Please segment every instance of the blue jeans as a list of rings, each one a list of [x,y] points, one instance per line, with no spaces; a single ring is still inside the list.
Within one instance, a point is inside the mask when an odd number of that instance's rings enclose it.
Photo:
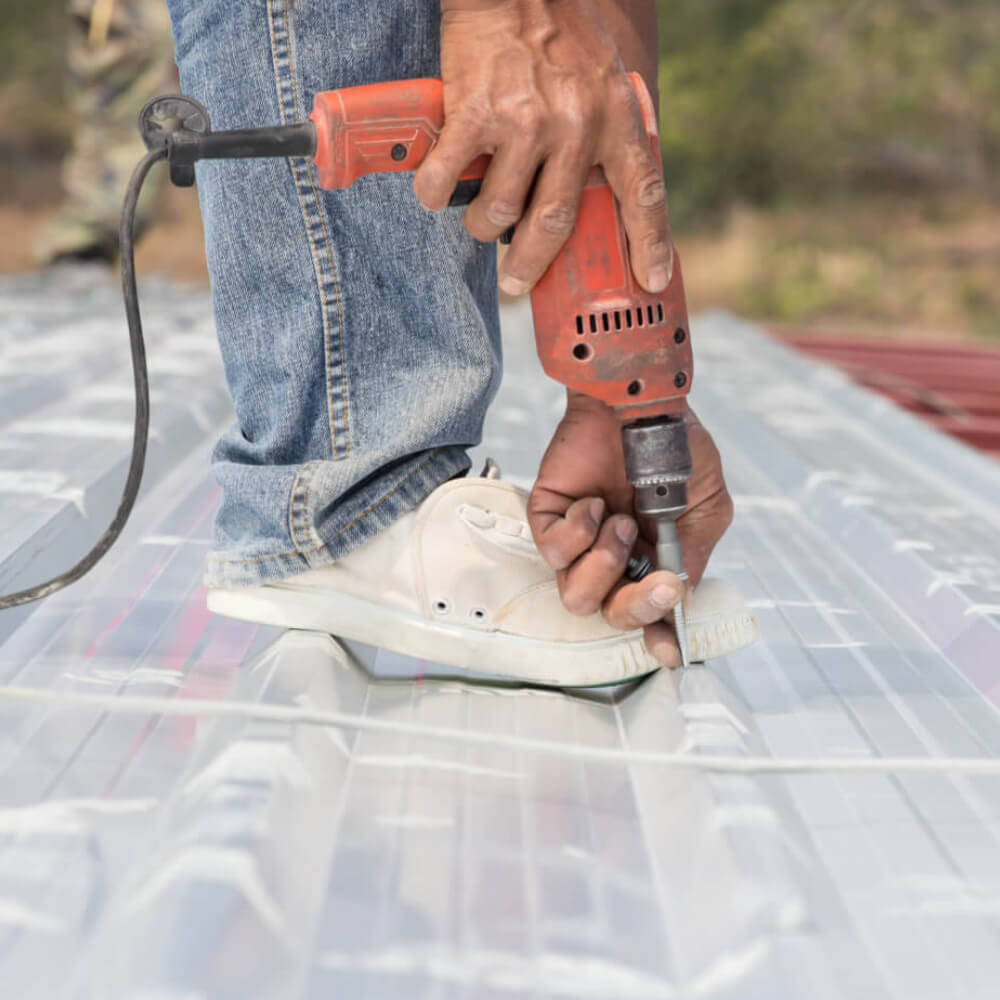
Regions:
[[[477,243],[463,230],[460,207],[429,214],[415,201],[410,175],[369,176],[343,192],[323,192],[308,159],[203,162],[197,175],[218,335],[237,420],[214,449],[213,470],[223,492],[205,581],[211,586],[249,585],[331,563],[366,542],[448,480],[468,470],[467,448],[479,443],[485,412],[499,382],[501,363],[494,246]],[[388,80],[439,75],[439,7],[427,0],[169,0],[182,89],[208,107],[214,128],[229,129],[306,120],[318,91]]]

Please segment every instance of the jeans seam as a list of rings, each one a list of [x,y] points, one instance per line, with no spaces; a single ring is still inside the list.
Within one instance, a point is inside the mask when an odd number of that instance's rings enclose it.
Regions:
[[[342,390],[336,393],[344,419],[344,444],[339,445],[337,429],[331,338],[329,300],[324,278],[329,277],[332,282],[337,313],[340,360],[339,383],[343,382],[347,373],[343,326],[344,318],[340,286],[337,278],[331,239],[311,165],[298,164],[295,157],[288,160],[302,214],[317,282],[323,331],[328,419],[332,455],[335,459],[350,457],[350,431],[346,393]],[[283,125],[287,122],[284,88],[286,84],[290,92],[293,115],[298,119],[301,115],[291,55],[291,34],[288,24],[288,13],[283,0],[267,0],[270,41],[274,63],[279,111]],[[317,221],[322,229],[327,268],[313,233],[313,226]],[[304,192],[305,183],[309,183],[316,211],[311,209]],[[282,25],[280,42],[276,3],[280,3]],[[287,80],[283,76],[283,70],[287,70]]]
[[[316,551],[317,543],[321,548],[322,544],[311,524],[309,499],[311,482],[320,464],[314,461],[303,464],[299,469],[291,489],[289,503],[289,528],[291,539],[296,551],[300,553]],[[310,544],[306,547],[300,540],[300,533],[306,536]]]
[[[339,383],[342,388],[347,378],[347,365],[344,332],[344,316],[341,290],[333,257],[333,248],[325,212],[320,207],[317,214],[323,233],[323,239],[330,264],[329,275],[332,281],[338,320],[338,343],[341,361],[340,379]],[[344,426],[344,458],[350,457],[351,451],[350,414],[347,399],[347,393],[342,391],[339,395],[340,408]],[[303,114],[296,85],[294,61],[289,57],[289,73],[291,78],[292,94],[296,118],[302,120]],[[333,380],[329,373],[329,356],[330,346],[327,342],[327,369],[328,373],[327,394],[330,419],[334,420],[334,397]],[[306,172],[317,206],[321,206],[321,197],[317,184],[315,170],[311,162],[306,165]],[[285,18],[290,54],[294,44],[294,37],[287,27],[287,12]]]

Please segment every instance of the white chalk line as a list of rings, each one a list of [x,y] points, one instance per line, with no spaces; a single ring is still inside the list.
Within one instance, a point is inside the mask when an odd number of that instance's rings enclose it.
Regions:
[[[0,700],[54,706],[97,709],[114,714],[144,713],[177,717],[229,718],[320,726],[364,732],[388,732],[447,742],[506,749],[593,761],[684,768],[700,771],[748,774],[951,774],[1000,776],[1000,758],[936,757],[837,757],[811,758],[735,756],[712,756],[680,752],[617,750],[574,743],[464,730],[294,706],[184,698],[179,699],[48,690],[18,687],[1,687]]]

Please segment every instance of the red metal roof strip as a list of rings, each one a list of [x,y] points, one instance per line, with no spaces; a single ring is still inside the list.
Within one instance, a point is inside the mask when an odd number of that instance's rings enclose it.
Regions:
[[[778,333],[781,339],[811,356],[840,367],[856,381],[875,390],[949,434],[976,448],[995,455],[1000,454],[1000,349],[940,342],[907,342],[895,340],[861,340],[854,336],[839,336],[827,334]]]

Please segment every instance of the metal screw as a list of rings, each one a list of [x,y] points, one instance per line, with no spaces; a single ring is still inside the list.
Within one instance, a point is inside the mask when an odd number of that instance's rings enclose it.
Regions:
[[[401,161],[407,157],[407,147],[401,143],[397,143],[392,147],[390,155],[394,161]]]
[[[675,386],[680,389],[686,386],[688,379],[687,375],[683,371],[676,373],[674,380]]]
[[[647,554],[640,557],[631,557],[627,564],[625,572],[625,577],[632,582],[639,582],[653,571],[653,563],[651,559]]]
[[[675,330],[674,336],[674,340],[676,344],[680,345],[685,341],[686,337],[686,333],[684,329],[679,328]]]

